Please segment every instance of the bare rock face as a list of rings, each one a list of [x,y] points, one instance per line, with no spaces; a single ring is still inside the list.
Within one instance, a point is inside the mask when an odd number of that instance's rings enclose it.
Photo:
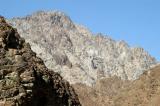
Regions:
[[[19,33],[31,44],[32,49],[36,52],[38,56],[42,58],[47,67],[54,70],[59,73],[67,80],[72,84],[79,83],[83,83],[89,85],[94,85],[96,81],[102,78],[114,76],[117,76],[125,80],[134,80],[138,78],[145,70],[150,68],[152,65],[156,64],[156,60],[147,53],[144,49],[140,48],[131,48],[123,41],[115,41],[109,37],[101,34],[95,34],[97,35],[92,34],[89,30],[82,26],[73,23],[70,18],[63,13],[59,12],[43,12],[42,11],[23,18],[14,18],[8,21],[17,28]]]
[[[3,17],[0,17],[0,106],[80,106],[80,103],[76,94],[74,90],[69,84],[67,81],[63,80],[63,78],[57,73],[53,72],[53,71],[46,68],[43,62],[40,58],[36,57],[36,55],[31,49],[29,44],[25,43],[24,39],[20,37],[16,30],[6,23]]]

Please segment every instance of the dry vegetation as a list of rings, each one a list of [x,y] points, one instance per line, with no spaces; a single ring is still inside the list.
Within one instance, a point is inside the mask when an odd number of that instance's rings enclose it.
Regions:
[[[81,84],[78,84],[74,85],[74,89],[75,88],[78,95],[83,106],[159,106],[160,102],[159,100],[160,98],[160,66],[156,66],[156,67],[146,72],[138,79],[132,82],[127,81],[123,81],[119,79],[116,77],[111,78],[102,80],[97,82],[96,86],[93,88],[91,88]]]

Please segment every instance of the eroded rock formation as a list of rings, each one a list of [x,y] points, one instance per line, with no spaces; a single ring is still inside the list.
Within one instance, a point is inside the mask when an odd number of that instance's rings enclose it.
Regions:
[[[42,58],[47,67],[54,70],[62,75],[68,81],[73,84],[78,83],[82,83],[88,85],[94,85],[96,81],[102,78],[108,77],[116,75],[122,79],[129,80],[134,80],[138,78],[145,70],[150,68],[152,65],[156,64],[156,60],[147,53],[144,49],[140,48],[130,48],[128,44],[123,41],[116,41],[107,36],[100,34],[92,34],[89,30],[82,26],[73,23],[70,18],[61,12],[45,12],[41,11],[33,14],[29,16],[22,18],[14,18],[8,21],[17,28],[19,33],[31,44],[32,49],[36,52],[38,56]]]
[[[36,57],[36,53],[34,53],[31,49],[30,44],[26,43],[24,39],[20,37],[16,29],[12,28],[11,26],[6,23],[3,17],[0,17],[0,106],[80,106],[80,103],[76,94],[74,90],[69,84],[67,81],[63,80],[63,78],[57,73],[56,73],[52,70],[47,69],[43,62],[40,58]]]

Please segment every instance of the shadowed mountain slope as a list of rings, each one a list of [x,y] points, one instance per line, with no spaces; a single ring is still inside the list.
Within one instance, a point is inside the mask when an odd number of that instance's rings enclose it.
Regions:
[[[76,94],[74,90],[69,84],[67,81],[63,80],[63,78],[57,73],[56,73],[52,70],[47,69],[42,60],[36,56],[36,52],[35,54],[31,49],[30,44],[26,43],[24,39],[20,37],[16,29],[12,28],[11,26],[6,23],[3,17],[0,17],[0,106],[80,106],[80,103]]]

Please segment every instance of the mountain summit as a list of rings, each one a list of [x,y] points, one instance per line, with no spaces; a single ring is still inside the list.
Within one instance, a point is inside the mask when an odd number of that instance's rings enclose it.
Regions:
[[[133,48],[128,45],[125,41],[116,41],[107,36],[100,34],[92,34],[88,29],[83,26],[73,23],[70,18],[61,12],[54,11],[46,12],[41,11],[22,18],[14,18],[9,21],[13,26],[17,28],[18,32],[31,44],[32,50],[36,52],[38,56],[43,59],[47,67],[54,70],[59,73],[67,80],[72,84],[79,83],[83,83],[87,85],[94,85],[97,79],[101,79],[106,77],[117,76],[125,80],[134,80],[138,78],[145,70],[156,64],[156,60],[152,57],[142,48]]]

